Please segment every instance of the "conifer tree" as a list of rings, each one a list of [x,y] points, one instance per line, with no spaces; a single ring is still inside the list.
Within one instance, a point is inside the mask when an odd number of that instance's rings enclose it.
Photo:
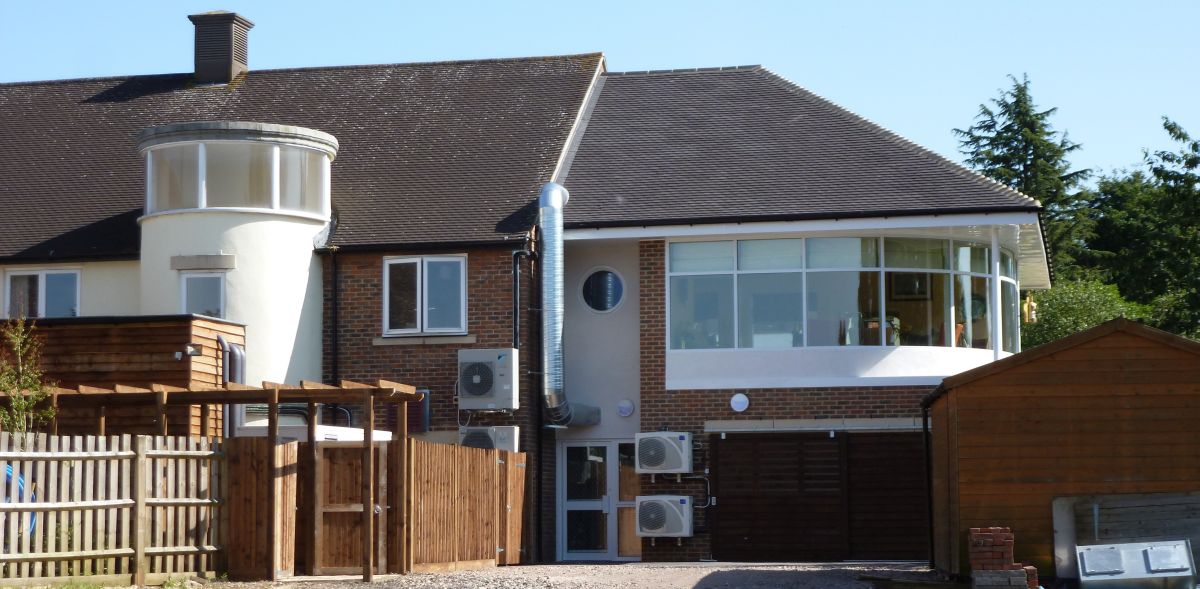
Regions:
[[[1031,95],[1029,78],[1009,76],[1013,85],[987,104],[981,104],[975,123],[967,129],[953,129],[960,140],[960,149],[966,157],[966,163],[984,175],[1040,201],[1045,210],[1043,216],[1052,263],[1057,274],[1068,277],[1077,276],[1076,259],[1080,256],[1091,229],[1091,218],[1088,213],[1088,194],[1077,189],[1090,173],[1088,169],[1072,170],[1067,156],[1078,150],[1081,144],[1071,142],[1066,134],[1054,130],[1050,122],[1057,108],[1038,110]]]

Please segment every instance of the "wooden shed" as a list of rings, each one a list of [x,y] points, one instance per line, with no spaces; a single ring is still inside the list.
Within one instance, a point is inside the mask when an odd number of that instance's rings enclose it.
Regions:
[[[1016,538],[1015,560],[1037,566],[1045,577],[1055,572],[1053,503],[1056,498],[1170,493],[1179,494],[1200,491],[1200,343],[1123,319],[1117,319],[1094,328],[948,378],[922,402],[930,417],[934,563],[939,570],[957,574],[968,573],[966,539],[970,527],[1011,526]]]

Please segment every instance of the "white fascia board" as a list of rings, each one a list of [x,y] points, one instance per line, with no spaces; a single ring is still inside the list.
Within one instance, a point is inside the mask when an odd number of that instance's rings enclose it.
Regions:
[[[883,217],[766,222],[621,227],[570,229],[564,231],[564,240],[640,239],[701,237],[706,236],[810,233],[853,231],[874,231],[892,229],[927,229],[975,226],[1008,225],[1035,225],[1039,222],[1037,212],[1007,212],[1003,213],[988,213]]]

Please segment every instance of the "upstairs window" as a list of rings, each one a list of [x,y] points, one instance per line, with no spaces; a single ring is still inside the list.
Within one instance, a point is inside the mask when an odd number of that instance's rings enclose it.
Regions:
[[[426,256],[421,257],[389,257],[384,260],[383,332],[387,335],[466,333],[466,256]]]
[[[6,288],[6,308],[9,318],[73,317],[79,315],[79,272],[75,270],[59,271],[22,271],[9,273]]]
[[[294,212],[320,216],[327,215],[326,207],[329,201],[329,158],[322,152],[301,147],[260,142],[209,141],[153,147],[147,153],[147,195],[146,210],[148,214],[166,211],[196,209],[249,209]]]
[[[185,273],[181,275],[182,307],[182,313],[208,316],[218,318],[225,318],[224,273]]]

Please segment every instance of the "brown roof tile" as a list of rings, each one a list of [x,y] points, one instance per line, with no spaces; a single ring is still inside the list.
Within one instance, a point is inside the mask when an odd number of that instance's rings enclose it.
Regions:
[[[347,248],[413,244],[495,242],[527,228],[536,214],[532,207],[541,184],[549,180],[602,57],[598,53],[573,56],[411,64],[253,71],[228,86],[194,86],[190,73],[0,85],[0,201],[0,261],[136,257],[140,241],[135,219],[141,214],[144,196],[143,164],[135,149],[136,133],[144,127],[171,122],[206,120],[240,120],[305,126],[333,134],[342,145],[332,169],[333,203],[340,222],[332,243]]]
[[[582,227],[903,215],[962,212],[1035,211],[1040,207],[1034,200],[972,172],[787,81],[757,65],[734,68],[610,74],[602,77],[602,88],[564,183],[572,195],[564,215],[568,227]]]

